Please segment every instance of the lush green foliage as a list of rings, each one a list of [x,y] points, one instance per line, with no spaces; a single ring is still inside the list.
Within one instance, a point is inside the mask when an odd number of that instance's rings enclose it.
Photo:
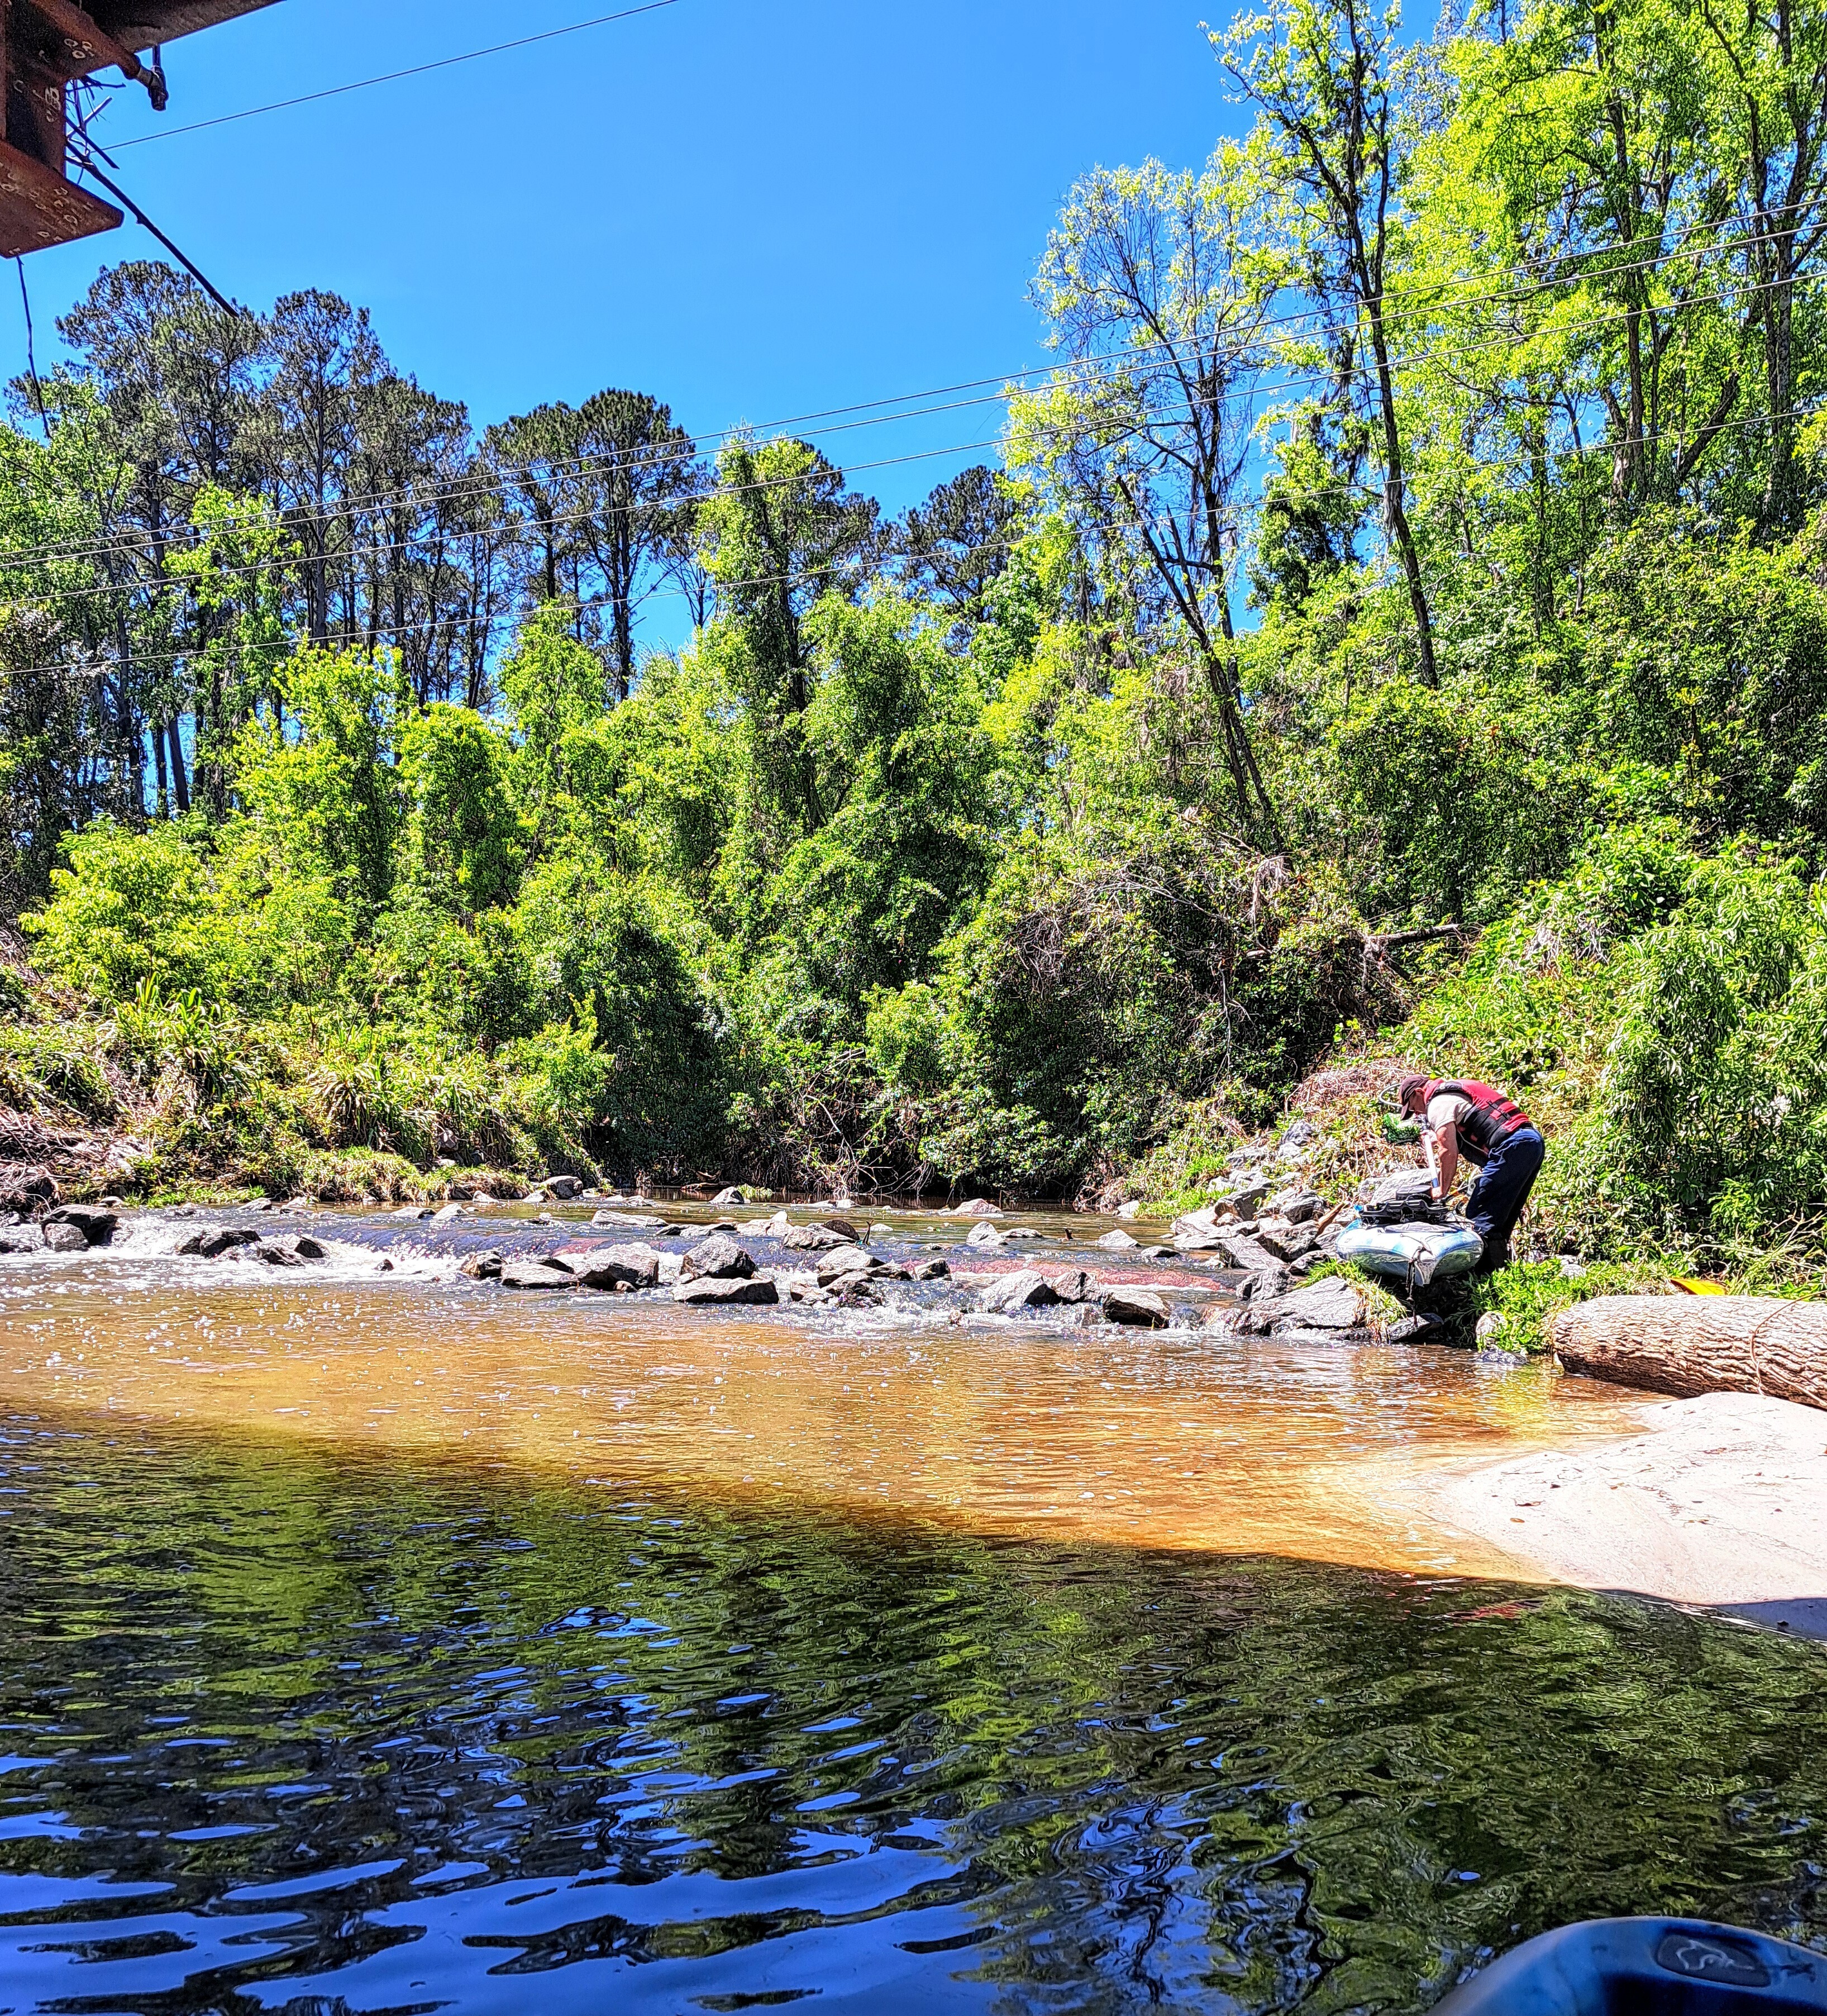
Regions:
[[[1818,21],[1542,0],[1414,38],[1348,0],[1275,0],[1214,38],[1256,125],[1200,167],[1099,169],[1070,194],[1035,280],[1061,369],[1012,399],[1004,470],[971,470],[894,523],[808,442],[734,439],[709,470],[658,401],[616,391],[469,436],[466,416],[391,372],[362,315],[313,293],[232,327],[161,268],[108,274],[65,328],[77,361],[50,383],[45,427],[0,436],[0,870],[47,981],[5,1055],[8,1096],[22,1108],[131,1118],[152,1167],[400,1184],[439,1158],[678,1176],[1190,1193],[1319,1065],[1404,1055],[1505,1083],[1553,1133],[1539,1227],[1590,1251],[1731,1263],[1818,1251],[1827,1215],[1827,586],[1821,260],[1827,255],[1827,50]],[[1361,1085],[1329,1120],[1324,1164],[1343,1186],[1379,1138]],[[664,581],[693,616],[679,649],[637,650],[641,599]]]

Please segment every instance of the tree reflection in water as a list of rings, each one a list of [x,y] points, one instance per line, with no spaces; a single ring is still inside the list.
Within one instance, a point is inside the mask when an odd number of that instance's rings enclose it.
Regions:
[[[13,1420],[0,1449],[0,2001],[20,2011],[515,2011],[737,2009],[816,1996],[820,2009],[1417,2009],[1480,1956],[1573,1916],[1679,1909],[1736,1919],[1827,1947],[1827,1654],[1820,1647],[1620,1602],[1288,1561],[1124,1551],[482,1477],[454,1464]]]

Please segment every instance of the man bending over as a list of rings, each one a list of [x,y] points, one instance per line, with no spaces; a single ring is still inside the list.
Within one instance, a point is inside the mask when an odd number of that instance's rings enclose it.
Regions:
[[[1451,1193],[1462,1157],[1477,1165],[1480,1172],[1469,1197],[1466,1215],[1485,1247],[1478,1271],[1491,1273],[1509,1263],[1509,1241],[1541,1168],[1545,1150],[1542,1136],[1525,1113],[1497,1088],[1474,1080],[1433,1080],[1414,1075],[1403,1079],[1398,1089],[1401,1111],[1422,1122],[1422,1142],[1437,1201]]]

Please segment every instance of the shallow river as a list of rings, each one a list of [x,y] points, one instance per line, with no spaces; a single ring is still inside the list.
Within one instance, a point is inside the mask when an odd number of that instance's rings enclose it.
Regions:
[[[879,1311],[684,1312],[664,1298],[514,1296],[453,1274],[463,1246],[563,1237],[523,1215],[476,1229],[336,1222],[353,1243],[310,1271],[171,1258],[182,1222],[142,1222],[110,1252],[0,1264],[0,2012],[728,2010],[815,1999],[821,2010],[1417,2009],[1488,1952],[1570,1916],[1686,1907],[1827,1943],[1827,1650],[1663,1610],[1524,1585],[1502,1558],[1413,1520],[1390,1480],[1428,1463],[1630,1429],[1634,1396],[1539,1372],[1498,1375],[1448,1352],[1248,1344],[1198,1331],[1198,1278],[1155,1270],[1189,1322],[1162,1335],[971,1316],[955,1287],[902,1288]],[[952,1247],[960,1228],[909,1219],[895,1229],[910,1258],[944,1244],[958,1268],[1013,1262]]]

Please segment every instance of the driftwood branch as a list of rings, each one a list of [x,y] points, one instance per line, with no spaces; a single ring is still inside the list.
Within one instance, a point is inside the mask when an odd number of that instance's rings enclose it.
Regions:
[[[1575,1305],[1554,1319],[1549,1340],[1566,1369],[1685,1398],[1714,1391],[1752,1392],[1827,1409],[1827,1304],[1764,1298],[1702,1296],[1603,1298]]]

